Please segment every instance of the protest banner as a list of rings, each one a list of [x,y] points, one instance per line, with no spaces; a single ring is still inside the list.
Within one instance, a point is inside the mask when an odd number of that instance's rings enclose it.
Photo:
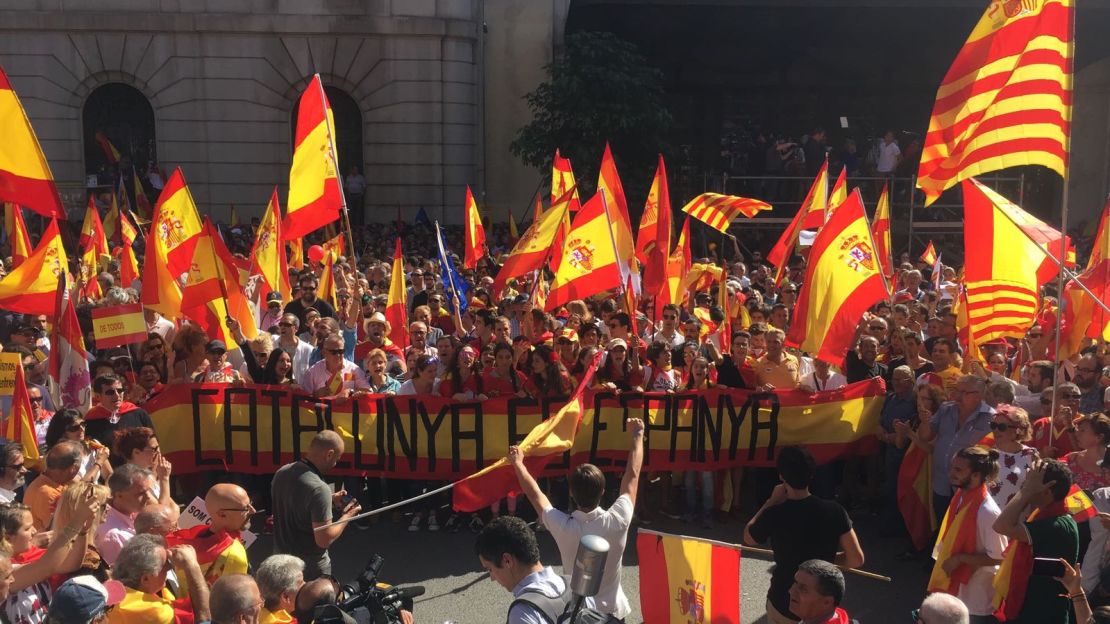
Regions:
[[[143,341],[147,336],[147,329],[141,304],[136,303],[127,305],[93,308],[92,314],[93,331],[97,349],[102,349],[116,347]]]
[[[558,412],[563,399],[497,398],[480,401],[458,401],[433,397],[367,395],[354,400],[324,400],[278,386],[172,385],[145,404],[157,430],[163,453],[173,462],[176,475],[209,470],[233,470],[238,473],[267,474],[300,457],[315,433],[325,428],[337,431],[346,441],[345,453],[334,473],[445,480],[461,478],[502,457],[538,423]],[[621,393],[588,391],[584,398],[585,411],[572,449],[548,466],[548,474],[564,473],[570,466],[589,461],[608,471],[622,471],[629,443],[623,422],[630,417],[641,417],[647,425],[644,470],[710,470],[733,466],[774,466],[777,447],[804,444],[821,463],[874,449],[885,385],[876,379],[812,395],[797,391],[768,393],[723,389],[670,393]]]
[[[12,396],[16,377],[16,368],[22,366],[22,357],[17,353],[0,353],[0,396]]]

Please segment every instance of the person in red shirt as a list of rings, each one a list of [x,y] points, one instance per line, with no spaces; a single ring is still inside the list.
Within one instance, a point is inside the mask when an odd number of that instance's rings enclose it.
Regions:
[[[1077,409],[1082,394],[1077,385],[1070,383],[1064,383],[1056,386],[1047,388],[1042,392],[1041,401],[1042,409],[1046,413],[1053,409],[1053,397],[1055,393],[1055,408],[1051,415],[1037,420],[1032,425],[1033,436],[1030,445],[1034,447],[1042,458],[1061,458],[1069,453],[1081,449],[1076,441],[1073,421],[1078,416]]]
[[[800,564],[794,578],[794,582],[789,591],[791,612],[798,616],[801,624],[848,624],[852,621],[840,605],[844,597],[846,586],[843,574],[837,566],[820,559],[812,559]]]
[[[496,343],[493,349],[493,366],[482,374],[482,383],[485,394],[490,397],[528,396],[524,389],[527,381],[526,377],[514,367],[515,353],[513,347],[506,343]]]
[[[458,352],[455,358],[447,366],[447,372],[440,381],[439,391],[440,395],[446,398],[454,398],[458,400],[484,400],[488,397],[484,392],[480,364],[477,351],[471,345],[465,345]]]

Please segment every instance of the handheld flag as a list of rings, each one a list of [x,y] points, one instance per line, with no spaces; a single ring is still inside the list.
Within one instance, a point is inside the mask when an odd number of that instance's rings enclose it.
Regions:
[[[665,624],[675,622],[740,622],[740,547],[715,541],[639,529],[636,545],[640,569],[640,604],[645,624]]]
[[[56,220],[52,220],[33,252],[22,264],[0,280],[0,309],[27,314],[44,314],[51,318],[57,317],[57,294],[59,279],[68,265],[68,261]]]
[[[0,66],[0,136],[4,137],[0,144],[0,200],[14,203],[28,208],[47,217],[66,219],[66,213],[49,167],[30,122],[4,70]]]
[[[152,221],[149,239],[157,239],[165,254],[164,262],[168,263],[169,273],[175,277],[189,270],[197,235],[202,231],[202,225],[198,211],[181,169],[177,168],[166,183],[156,203],[155,217]]]
[[[245,338],[253,339],[258,333],[251,303],[243,293],[240,284],[236,263],[210,220],[205,218],[203,229],[194,246],[194,253],[181,298],[181,309],[185,315],[197,322],[211,337],[219,339],[230,345],[235,343],[234,336],[227,327],[227,318],[235,318],[239,323]]]
[[[604,191],[606,195],[606,207],[611,219],[611,229],[618,260],[622,273],[635,266],[635,246],[627,202],[621,181],[608,142],[605,147],[599,172],[597,188],[599,192]]]
[[[140,300],[144,307],[157,312],[166,318],[177,319],[182,317],[181,303],[182,293],[177,278],[183,271],[176,272],[170,268],[168,258],[168,247],[171,242],[178,241],[179,247],[195,247],[195,242],[187,246],[181,244],[184,229],[178,229],[175,224],[181,221],[171,216],[183,212],[179,209],[180,203],[187,195],[170,202],[163,202],[160,198],[154,210],[150,232],[146,239],[146,245],[144,253],[144,265],[145,272],[141,285]],[[169,204],[171,212],[163,220],[162,209]],[[182,193],[180,188],[176,194]]]
[[[13,269],[22,264],[32,252],[29,235],[23,218],[21,206],[11,203],[5,203],[5,209],[6,227],[9,234],[9,241],[11,252]]]
[[[550,208],[531,224],[505,260],[494,281],[493,292],[501,292],[510,279],[516,278],[541,268],[552,253],[559,232],[569,208],[569,195],[564,194],[564,200]]]
[[[1101,339],[1110,342],[1110,316],[1078,286],[1069,280],[1064,289],[1065,306],[1062,329],[1061,358],[1066,357],[1079,351],[1083,347],[1084,338]],[[1085,271],[1077,278],[1104,303],[1110,303],[1110,199],[1102,211],[1094,244]]]
[[[937,260],[937,252],[931,239],[920,257],[921,261],[928,265],[934,265]]]
[[[270,291],[281,293],[283,301],[288,301],[291,295],[288,261],[284,248],[281,230],[282,220],[278,196],[276,187],[274,187],[266,211],[261,220],[251,254],[255,268]],[[298,245],[302,239],[297,239]]]
[[[479,260],[485,255],[485,235],[479,211],[469,185],[466,187],[464,238],[465,245],[464,256],[464,267],[472,270],[476,268]]]
[[[146,219],[152,218],[153,210],[139,177],[133,167],[133,172],[134,192],[136,208],[139,217]]]
[[[141,304],[129,304],[116,306],[97,307],[92,310],[92,322],[97,349],[104,349],[136,343],[145,340],[148,333]]]
[[[337,259],[336,255],[332,253],[326,253],[324,259],[323,265],[318,285],[315,294],[319,298],[328,302],[333,306],[338,307],[338,299],[336,282],[335,277],[335,263]]]
[[[395,344],[402,348],[408,345],[407,297],[401,239],[397,237],[387,304],[384,314],[391,330],[388,338]]]
[[[682,211],[714,228],[723,233],[727,233],[732,221],[741,215],[752,219],[758,212],[772,210],[771,205],[759,200],[713,193],[703,193],[689,202],[683,207]]]
[[[1066,176],[1073,93],[1074,9],[1072,0],[1011,1],[991,2],[946,74],[938,90],[920,160],[917,185],[925,194],[925,206],[929,206],[948,188],[973,176],[1020,165],[1041,165]]]
[[[332,110],[325,94],[320,75],[316,74],[303,93],[298,104],[298,111],[294,153],[290,171],[287,213],[283,226],[283,234],[287,241],[300,238],[317,229],[337,220],[344,201],[338,171],[337,152],[333,135],[334,121]]]
[[[825,222],[825,212],[827,207],[828,185],[827,159],[819,171],[806,197],[798,211],[792,220],[766,257],[768,262],[776,267],[776,283],[779,282],[792,255],[801,231],[808,228],[820,228]]]
[[[885,182],[876,208],[875,217],[871,225],[872,236],[876,247],[876,251],[884,272],[888,280],[894,276],[891,237],[890,232],[891,228],[890,203],[887,183]]]
[[[101,148],[106,160],[109,165],[115,165],[119,163],[121,155],[117,148],[111,142],[103,131],[97,130],[94,136],[95,140]]]
[[[454,308],[457,299],[458,309],[460,314],[466,311],[469,303],[469,286],[457,271],[448,254],[438,222],[435,225],[439,261],[441,274],[441,280],[444,287],[444,291],[448,297],[450,306]]]
[[[91,406],[91,380],[88,355],[84,342],[83,332],[77,319],[71,294],[67,286],[68,276],[60,277],[57,298],[57,306],[59,314],[52,327],[50,363],[51,375],[59,388],[63,407],[75,407],[79,409],[86,409]]]
[[[795,310],[795,316],[786,340],[789,345],[798,347],[829,363],[840,364],[851,346],[859,320],[870,307],[889,296],[879,265],[862,201],[857,188],[817,234]]]
[[[846,167],[842,167],[841,171],[832,188],[828,202],[828,208],[827,213],[830,214],[841,204],[847,200],[848,192],[846,178]]]
[[[545,304],[545,311],[549,311],[576,299],[582,299],[601,292],[621,287],[623,274],[619,265],[620,259],[615,248],[614,234],[609,227],[611,220],[607,207],[606,192],[600,191],[585,204],[575,216],[571,230],[566,239],[561,262],[555,274],[550,293]]]
[[[579,209],[580,203],[576,188],[576,182],[570,160],[561,156],[559,149],[557,147],[554,157],[552,167],[552,177],[550,199],[552,207],[561,197],[573,190],[572,199],[569,209],[572,213]]]
[[[658,292],[666,278],[667,262],[671,247],[673,224],[673,213],[670,199],[669,186],[663,157],[660,153],[654,180],[647,198],[637,237],[636,252],[637,259],[643,266],[643,289],[649,293]]]
[[[22,366],[16,366],[11,411],[6,420],[5,437],[9,440],[20,444],[25,462],[35,463],[40,457],[34,425],[34,419],[26,383],[25,374]]]
[[[131,287],[135,281],[139,279],[139,269],[134,249],[134,244],[138,235],[138,230],[132,223],[127,211],[121,214],[119,225],[120,229],[121,246],[115,251],[119,255],[121,284],[125,288]]]

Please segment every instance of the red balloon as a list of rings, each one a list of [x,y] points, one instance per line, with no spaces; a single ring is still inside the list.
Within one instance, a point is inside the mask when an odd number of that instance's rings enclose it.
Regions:
[[[312,245],[308,250],[308,256],[310,260],[314,262],[319,262],[323,260],[324,254],[324,250],[322,246],[318,245]]]

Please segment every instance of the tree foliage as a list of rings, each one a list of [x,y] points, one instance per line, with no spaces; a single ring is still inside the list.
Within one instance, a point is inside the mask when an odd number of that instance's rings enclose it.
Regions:
[[[598,169],[606,141],[610,143],[632,208],[645,197],[656,162],[656,155],[665,151],[665,137],[673,120],[665,104],[662,73],[649,65],[635,46],[611,33],[583,31],[567,35],[564,53],[544,68],[549,78],[525,97],[534,116],[532,121],[518,131],[510,149],[527,165],[549,171],[556,148],[572,162],[582,198],[587,199],[595,190]]]

